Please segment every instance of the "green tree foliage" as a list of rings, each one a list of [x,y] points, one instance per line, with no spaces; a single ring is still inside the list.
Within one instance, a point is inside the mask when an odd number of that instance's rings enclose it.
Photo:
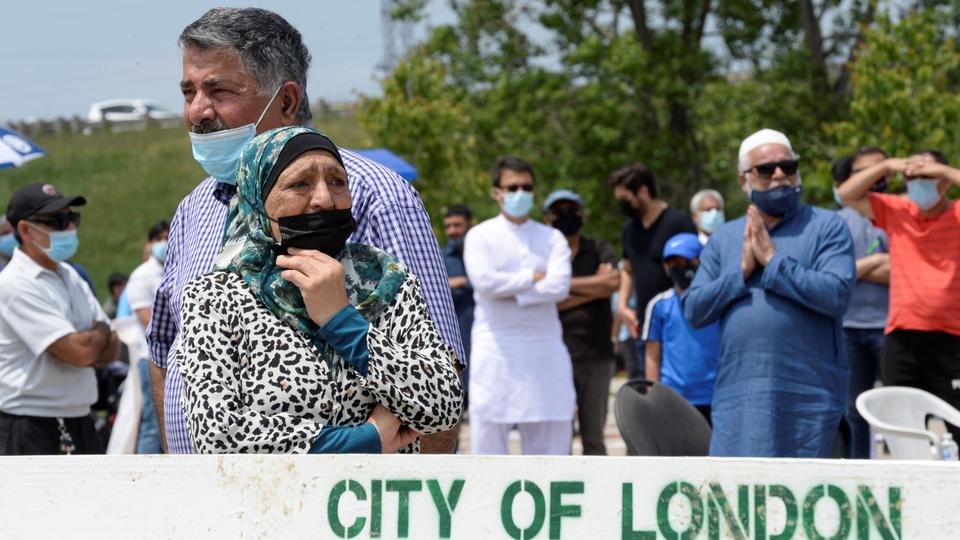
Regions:
[[[949,35],[955,28],[937,10],[924,10],[911,14],[896,22],[886,16],[882,17],[875,28],[869,31],[852,67],[853,94],[850,102],[848,119],[833,126],[837,147],[841,153],[849,153],[864,145],[880,145],[892,155],[903,156],[922,149],[938,149],[955,158],[960,156],[960,140],[956,135],[960,112],[960,97],[957,93],[957,86],[960,81],[960,56],[955,39]]]
[[[833,155],[831,126],[848,120],[851,80],[849,62],[877,11],[877,0],[735,0],[720,2],[713,0],[450,0],[457,22],[436,28],[383,82],[383,98],[365,98],[359,118],[376,143],[392,148],[415,164],[423,174],[417,185],[437,226],[444,205],[469,202],[482,218],[495,213],[487,170],[502,154],[520,155],[535,164],[539,200],[554,188],[574,188],[586,199],[588,233],[616,241],[621,220],[605,180],[614,169],[635,161],[643,161],[657,175],[663,196],[675,207],[685,209],[694,190],[713,186],[728,195],[732,215],[744,208],[736,173],[736,151],[742,137],[767,126],[787,132],[804,160],[804,180],[809,201],[829,200],[829,162]],[[400,1],[394,15],[415,20],[421,17],[425,0]]]

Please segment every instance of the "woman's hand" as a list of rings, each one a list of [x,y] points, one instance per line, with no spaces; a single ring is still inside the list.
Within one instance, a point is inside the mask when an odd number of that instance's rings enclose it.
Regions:
[[[400,449],[409,445],[420,435],[417,432],[405,426],[402,426],[398,418],[387,409],[378,403],[371,413],[368,422],[374,425],[380,436],[382,453],[395,453]]]
[[[321,326],[349,303],[345,288],[345,273],[341,264],[335,259],[319,251],[289,248],[290,255],[281,255],[277,257],[276,265],[285,269],[281,274],[282,278],[292,283],[300,289],[308,313],[313,321]]]

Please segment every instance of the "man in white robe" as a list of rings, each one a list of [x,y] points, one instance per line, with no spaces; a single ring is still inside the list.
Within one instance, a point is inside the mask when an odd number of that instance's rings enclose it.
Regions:
[[[534,174],[531,166],[520,158],[508,157],[499,160],[494,168],[492,197],[500,204],[501,214],[472,228],[465,239],[464,258],[468,278],[474,289],[475,303],[469,386],[471,398],[470,420],[472,452],[476,454],[509,454],[508,435],[514,425],[521,434],[523,453],[529,455],[562,455],[570,453],[575,395],[570,357],[563,341],[557,303],[568,297],[571,278],[570,250],[567,241],[558,230],[530,219],[529,212],[533,205]]]

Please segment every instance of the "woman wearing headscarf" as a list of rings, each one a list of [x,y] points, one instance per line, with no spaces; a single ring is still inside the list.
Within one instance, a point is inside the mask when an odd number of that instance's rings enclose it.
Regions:
[[[337,147],[326,137],[310,128],[288,127],[261,133],[244,148],[238,168],[236,196],[232,199],[224,245],[211,272],[192,281],[184,291],[178,365],[185,382],[184,405],[195,450],[200,453],[322,453],[419,451],[417,435],[452,429],[460,416],[462,388],[454,366],[454,353],[439,337],[421,294],[419,282],[396,258],[376,248],[345,242],[355,228],[347,175]]]

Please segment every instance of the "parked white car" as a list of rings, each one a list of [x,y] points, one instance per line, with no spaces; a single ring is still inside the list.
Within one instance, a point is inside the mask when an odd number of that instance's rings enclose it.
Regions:
[[[181,120],[181,114],[162,107],[151,101],[140,99],[114,99],[91,104],[87,118],[88,122],[99,123],[105,119],[109,122],[124,122],[148,119],[161,121],[168,120]]]

